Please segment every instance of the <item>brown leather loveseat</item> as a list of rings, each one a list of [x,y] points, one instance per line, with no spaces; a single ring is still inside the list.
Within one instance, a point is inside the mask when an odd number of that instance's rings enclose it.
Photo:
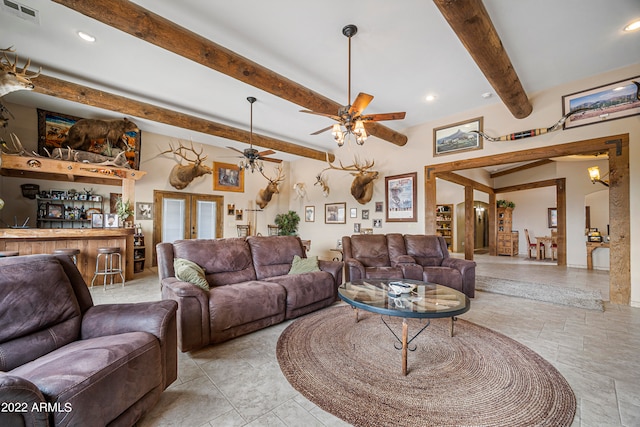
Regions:
[[[476,263],[472,261],[450,257],[444,238],[436,235],[404,235],[397,233],[388,234],[368,234],[345,236],[342,239],[345,268],[345,277],[347,281],[360,279],[373,278],[399,279],[404,278],[436,283],[450,287],[464,293],[472,299],[475,294],[475,271]]]
[[[0,402],[3,406],[0,415],[0,426],[132,426],[157,403],[163,390],[177,378],[176,305],[172,300],[129,304],[108,304],[94,306],[87,285],[69,256],[30,255],[0,259]]]
[[[222,342],[319,309],[332,304],[337,298],[337,288],[342,282],[342,262],[318,260],[318,271],[289,274],[295,254],[304,259],[306,255],[300,239],[295,236],[251,236],[246,238],[204,239],[180,240],[171,243],[161,243],[157,245],[158,270],[162,289],[162,298],[177,301],[179,306],[177,319],[179,348],[184,352],[197,349],[210,344]],[[208,290],[177,278],[174,266],[175,259],[192,261],[204,271]]]

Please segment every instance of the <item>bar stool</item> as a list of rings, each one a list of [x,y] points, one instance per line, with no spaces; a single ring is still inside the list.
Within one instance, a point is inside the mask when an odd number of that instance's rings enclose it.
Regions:
[[[91,287],[93,287],[95,279],[101,274],[103,277],[103,290],[106,290],[107,280],[107,276],[110,276],[110,284],[114,285],[114,276],[119,275],[122,280],[122,285],[124,288],[125,280],[123,274],[121,256],[119,247],[99,247],[97,250],[96,263],[96,267],[94,275],[91,282]],[[103,259],[103,270],[100,269],[100,259]],[[117,255],[117,264],[114,263],[114,259]]]
[[[17,251],[0,251],[0,258],[5,257],[19,256],[19,252]]]
[[[80,250],[76,248],[60,248],[54,250],[53,255],[65,255],[70,257],[74,263],[76,266],[77,264],[77,255],[81,254],[80,253]]]

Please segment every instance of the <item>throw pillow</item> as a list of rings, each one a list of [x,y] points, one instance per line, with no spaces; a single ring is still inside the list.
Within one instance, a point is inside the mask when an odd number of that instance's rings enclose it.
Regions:
[[[291,268],[288,274],[298,274],[310,272],[321,271],[318,264],[318,260],[317,256],[306,258],[302,258],[295,254],[292,264]]]
[[[180,258],[176,258],[174,261],[174,265],[175,277],[180,280],[188,282],[208,291],[210,288],[205,276],[204,270],[197,264],[189,260]]]

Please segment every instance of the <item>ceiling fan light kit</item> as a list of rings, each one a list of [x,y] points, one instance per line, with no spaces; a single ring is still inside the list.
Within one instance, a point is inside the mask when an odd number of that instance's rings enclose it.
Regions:
[[[406,112],[385,113],[379,114],[363,115],[362,113],[374,97],[365,93],[359,93],[351,105],[351,39],[358,31],[357,26],[350,24],[345,26],[342,30],[343,35],[348,38],[348,104],[340,108],[337,115],[328,114],[316,112],[309,110],[301,110],[301,112],[328,117],[338,122],[333,125],[315,132],[311,135],[316,135],[331,129],[334,140],[340,148],[344,145],[345,140],[349,140],[352,135],[357,145],[363,145],[368,136],[364,122],[372,121],[393,120],[404,119]]]
[[[249,137],[250,147],[242,151],[232,147],[226,147],[242,154],[241,159],[238,164],[239,169],[250,170],[252,173],[256,170],[262,172],[264,168],[263,161],[268,161],[276,163],[281,163],[282,160],[264,157],[276,153],[272,150],[267,150],[260,152],[257,149],[253,148],[252,142],[253,132],[253,105],[257,99],[251,96],[246,99],[251,104],[250,113],[250,133]]]

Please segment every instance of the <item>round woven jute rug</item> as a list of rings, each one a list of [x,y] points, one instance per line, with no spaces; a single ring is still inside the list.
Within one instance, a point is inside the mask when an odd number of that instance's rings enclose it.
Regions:
[[[408,376],[401,374],[401,352],[394,348],[394,335],[382,322],[380,315],[359,310],[360,321],[356,324],[354,310],[348,306],[335,306],[298,319],[283,332],[277,343],[277,356],[282,372],[295,389],[321,408],[356,426],[570,426],[577,409],[575,395],[565,379],[553,366],[527,347],[503,335],[461,319],[456,322],[454,336],[449,336],[449,319],[432,319],[431,323],[413,342],[418,348],[408,354]],[[402,318],[384,317],[395,333],[401,336]],[[426,322],[409,319],[409,337],[416,333]]]

